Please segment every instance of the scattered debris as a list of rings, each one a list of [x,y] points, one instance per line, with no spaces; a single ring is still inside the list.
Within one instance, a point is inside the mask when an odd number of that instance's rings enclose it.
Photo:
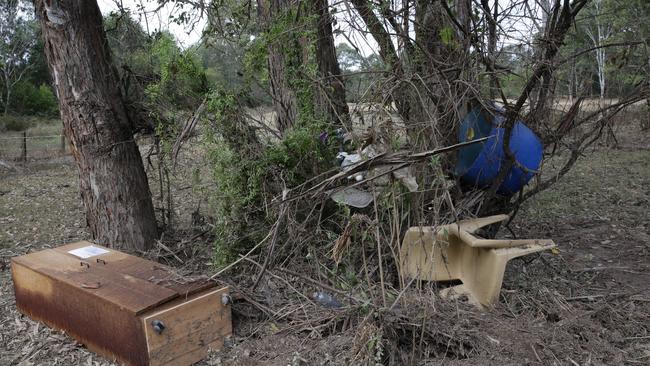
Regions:
[[[373,195],[369,192],[352,187],[348,187],[341,190],[336,190],[330,196],[334,201],[338,203],[347,205],[358,208],[364,208],[368,206],[374,199]]]
[[[341,308],[343,305],[334,297],[330,294],[325,292],[314,292],[312,295],[312,299],[319,304],[327,308],[335,308],[333,309]]]
[[[418,190],[418,184],[412,172],[411,166],[406,166],[395,169],[390,165],[378,165],[371,168],[367,171],[362,171],[348,176],[347,179],[360,183],[367,179],[372,179],[374,187],[384,188],[390,183],[389,174],[395,179],[401,182],[410,192],[414,192]],[[330,196],[335,202],[358,208],[366,208],[374,199],[373,193],[354,187],[348,187],[331,191]],[[378,157],[385,154],[378,152],[374,145],[369,145],[359,153],[350,154],[346,152],[339,152],[337,158],[339,159],[343,173],[357,167],[358,163]]]
[[[256,292],[246,291],[255,278],[245,271],[230,271],[221,277],[238,287],[233,290],[233,310],[238,321],[230,345],[197,365],[289,365],[295,353],[314,365],[339,365],[362,364],[362,359],[375,363],[375,356],[382,354],[382,364],[414,364],[400,357],[426,352],[427,356],[419,364],[571,364],[569,358],[582,365],[646,364],[650,353],[650,293],[648,289],[648,223],[638,219],[646,214],[649,194],[647,139],[632,130],[626,140],[637,139],[624,151],[596,150],[576,165],[576,170],[561,180],[556,189],[542,193],[526,205],[511,226],[518,236],[548,236],[563,244],[559,255],[542,254],[509,261],[499,301],[494,307],[480,313],[463,301],[440,301],[439,283],[413,282],[391,312],[367,310],[363,301],[376,301],[380,287],[367,285],[365,267],[354,273],[357,282],[341,288],[352,252],[363,250],[356,240],[340,240],[343,253],[337,274],[328,272],[334,267],[322,257],[329,256],[335,240],[316,247],[322,255],[308,265],[285,264],[292,272],[277,266],[271,267]],[[0,177],[0,187],[13,189],[0,198],[0,262],[47,246],[87,238],[74,165],[30,165],[23,173]],[[74,365],[113,366],[117,364],[95,355],[63,333],[43,326],[17,313],[9,267],[0,272],[0,365]],[[167,232],[162,240],[172,253],[158,246],[142,256],[175,266],[182,266],[174,254],[183,260],[182,273],[213,273],[213,233],[196,237],[206,229],[185,228],[198,200],[184,181],[172,186],[180,197],[177,201],[179,232]],[[314,302],[309,295],[315,291],[326,291],[347,305],[349,295],[359,297],[363,302],[334,311]],[[179,154],[182,180],[201,162],[189,143]],[[377,262],[366,267],[370,276],[378,276]],[[322,277],[314,276],[315,263]],[[604,267],[595,272],[581,269]],[[359,230],[353,224],[352,237]]]

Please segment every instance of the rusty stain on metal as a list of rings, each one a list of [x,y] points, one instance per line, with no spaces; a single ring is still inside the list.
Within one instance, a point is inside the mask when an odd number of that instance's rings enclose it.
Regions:
[[[148,365],[148,355],[146,349],[146,343],[142,336],[141,324],[135,315],[114,305],[101,300],[85,290],[41,275],[36,275],[30,278],[46,282],[51,285],[52,291],[49,295],[29,290],[29,285],[24,286],[19,277],[14,275],[14,280],[16,303],[20,311],[32,318],[41,321],[54,328],[61,329],[79,341],[91,350],[131,365]],[[14,273],[21,270],[14,270],[22,266],[14,262],[11,267]]]

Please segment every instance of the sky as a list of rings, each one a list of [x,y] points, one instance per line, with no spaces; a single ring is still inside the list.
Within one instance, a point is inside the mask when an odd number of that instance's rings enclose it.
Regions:
[[[147,24],[149,33],[152,33],[159,30],[166,30],[174,35],[182,48],[186,48],[197,42],[201,39],[201,33],[206,24],[205,19],[199,20],[193,28],[183,25],[179,25],[169,21],[169,15],[178,15],[178,10],[174,10],[173,6],[168,4],[158,11],[154,12],[158,5],[157,3],[150,0],[98,0],[98,4],[104,17],[113,11],[117,11],[119,8],[116,2],[121,3],[125,10],[130,10],[134,17],[138,19],[144,30],[147,30]],[[139,10],[140,3],[144,7],[145,11],[144,13]]]
[[[146,31],[149,26],[149,34],[159,30],[164,30],[168,31],[175,36],[181,48],[186,48],[201,40],[201,32],[207,23],[205,19],[199,19],[193,28],[188,27],[184,25],[179,25],[169,21],[169,15],[178,15],[178,9],[174,9],[173,5],[168,4],[156,12],[154,11],[158,6],[157,2],[150,0],[97,0],[101,11],[104,16],[108,15],[111,11],[119,11],[119,6],[115,3],[120,3],[123,8],[131,11],[133,15],[140,23]],[[357,46],[362,54],[366,56],[376,52],[377,47],[372,37],[364,37],[360,33],[353,30],[349,25],[342,21],[338,24],[344,34],[335,36],[335,43],[349,43],[349,39]],[[340,9],[339,17],[349,18],[349,9]],[[144,7],[145,12],[139,11],[140,7]]]
[[[152,33],[158,30],[166,30],[175,36],[181,48],[187,48],[199,41],[201,37],[201,33],[206,24],[206,19],[200,19],[191,27],[174,23],[169,20],[169,15],[178,15],[179,10],[169,3],[158,11],[154,11],[158,6],[157,1],[147,0],[98,0],[99,7],[103,15],[107,15],[112,11],[117,11],[120,7],[115,3],[121,3],[124,8],[131,11],[145,30]],[[364,57],[374,53],[378,53],[376,41],[370,36],[365,36],[354,28],[366,27],[356,14],[352,12],[346,2],[338,2],[334,16],[337,21],[337,25],[341,30],[340,34],[335,34],[335,44],[350,43],[355,45]],[[528,41],[534,29],[533,22],[514,16],[513,21],[502,24],[500,40],[500,45],[524,42]],[[499,3],[501,8],[509,8],[508,12],[515,15],[524,10],[517,7],[509,10],[510,6],[520,2],[513,0],[507,0]],[[140,7],[145,8],[144,12],[140,11]],[[543,2],[550,0],[539,0]]]

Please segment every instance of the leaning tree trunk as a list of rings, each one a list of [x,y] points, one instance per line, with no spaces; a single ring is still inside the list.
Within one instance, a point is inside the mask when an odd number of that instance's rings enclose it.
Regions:
[[[95,240],[100,243],[114,247],[133,249],[147,249],[157,237],[157,228],[151,196],[141,157],[132,134],[132,125],[128,118],[120,90],[117,72],[113,65],[102,23],[102,16],[95,0],[80,0],[58,1],[34,0],[36,11],[41,23],[46,55],[58,97],[65,134],[71,145],[71,149],[79,170],[81,196],[85,207],[87,223]]]
[[[419,61],[412,66],[418,76],[414,82],[422,84],[420,88],[429,92],[424,94],[417,90],[411,90],[409,97],[412,101],[409,126],[415,131],[410,134],[418,137],[411,142],[423,150],[427,150],[456,143],[456,133],[458,120],[464,116],[459,116],[458,110],[462,110],[467,98],[462,97],[467,95],[465,87],[459,87],[457,82],[462,75],[463,70],[445,71],[451,65],[461,65],[467,61],[468,53],[462,48],[456,45],[463,45],[464,39],[444,32],[454,27],[441,2],[432,2],[424,1],[415,5],[415,15],[416,21],[414,27],[415,41],[419,44],[414,59]],[[443,166],[448,167],[450,162],[443,162]]]
[[[345,98],[345,88],[336,56],[331,20],[327,0],[316,0],[310,3],[293,0],[257,0],[258,8],[258,17],[267,37],[268,67],[270,90],[277,116],[276,123],[278,130],[283,133],[302,121],[324,120],[331,122],[335,125],[351,127],[349,113]]]

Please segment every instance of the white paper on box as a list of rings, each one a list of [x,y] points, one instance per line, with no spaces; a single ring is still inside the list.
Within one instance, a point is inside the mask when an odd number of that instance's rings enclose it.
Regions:
[[[87,246],[68,251],[68,253],[69,253],[80,258],[84,259],[95,256],[101,255],[107,253],[109,253],[109,251],[102,248],[97,247],[93,246]]]

